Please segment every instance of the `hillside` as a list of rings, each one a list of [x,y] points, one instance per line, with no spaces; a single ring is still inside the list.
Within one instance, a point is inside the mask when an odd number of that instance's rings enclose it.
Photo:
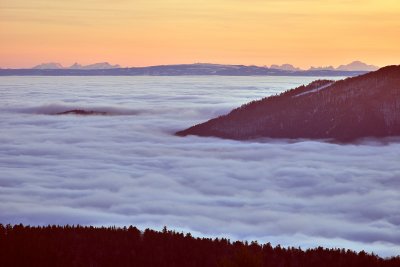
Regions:
[[[284,248],[279,246],[273,247],[270,243],[264,244],[242,242],[238,241],[232,242],[227,239],[195,238],[188,234],[178,233],[165,229],[161,232],[147,229],[143,232],[136,228],[131,226],[127,228],[105,227],[100,228],[77,226],[55,226],[37,227],[18,225],[13,226],[9,225],[4,226],[0,224],[0,267],[19,266],[43,267],[50,266],[67,267],[82,266],[121,266],[149,267],[153,266],[168,267],[193,267],[197,266],[218,267],[270,267],[274,266],[291,267],[392,267],[400,265],[400,257],[383,259],[375,255],[366,253],[362,251],[358,253],[353,251],[342,249],[327,249],[320,247],[314,249],[302,250],[298,248]]]
[[[267,137],[272,138],[297,138],[320,139],[330,139],[347,142],[366,137],[384,137],[400,135],[400,66],[389,66],[367,74],[335,82],[326,80],[315,81],[306,86],[301,86],[278,95],[251,102],[233,110],[228,114],[197,125],[176,133],[180,136],[192,135],[209,136],[241,140]]]

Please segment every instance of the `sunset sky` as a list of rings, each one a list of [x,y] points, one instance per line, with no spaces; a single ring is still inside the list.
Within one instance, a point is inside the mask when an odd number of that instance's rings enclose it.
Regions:
[[[380,66],[391,64],[400,64],[400,0],[202,0],[58,0],[0,0],[0,67],[6,68],[28,67],[45,62],[58,62],[67,67],[75,62],[85,64],[106,61],[124,66],[140,66],[166,64],[204,62],[233,64],[264,65],[290,63],[303,68],[314,66],[337,65],[359,60]]]

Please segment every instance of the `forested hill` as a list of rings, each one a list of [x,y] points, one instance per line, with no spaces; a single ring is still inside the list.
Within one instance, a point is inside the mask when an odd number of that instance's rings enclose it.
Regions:
[[[306,86],[301,86],[278,95],[251,102],[232,111],[228,114],[179,132],[176,134],[182,136],[190,135],[209,136],[241,140],[266,137],[275,138],[297,138],[320,139],[330,139],[347,142],[366,137],[384,137],[400,135],[400,66],[389,66],[360,76],[349,78],[335,82],[327,80],[317,80]]]
[[[226,239],[195,238],[188,234],[174,232],[165,229],[161,232],[146,229],[143,233],[134,227],[122,228],[100,228],[76,226],[56,226],[34,227],[19,225],[0,225],[0,266],[61,267],[87,266],[98,267],[104,266],[121,267],[125,266],[146,267],[265,267],[394,267],[400,266],[400,257],[395,257],[388,259],[383,259],[375,255],[362,252],[357,253],[349,250],[341,249],[325,249],[321,247],[305,250],[293,248],[272,247],[269,243],[263,245],[256,243],[231,242]]]

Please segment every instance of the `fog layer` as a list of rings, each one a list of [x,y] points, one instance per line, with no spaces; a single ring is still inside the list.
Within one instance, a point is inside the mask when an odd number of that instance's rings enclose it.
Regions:
[[[185,138],[173,136],[174,132],[224,113],[246,102],[283,91],[316,79],[312,77],[0,77],[0,223],[49,224],[131,225],[160,229],[165,225],[171,229],[189,231],[199,236],[222,236],[234,239],[245,239],[291,246],[312,247],[316,246],[339,247],[370,251],[385,256],[398,254],[400,250],[400,142],[395,140],[369,141],[344,145],[305,140],[270,140],[243,142],[190,136]],[[56,116],[49,115],[73,109],[81,109],[110,113],[117,116],[79,116],[71,114]]]

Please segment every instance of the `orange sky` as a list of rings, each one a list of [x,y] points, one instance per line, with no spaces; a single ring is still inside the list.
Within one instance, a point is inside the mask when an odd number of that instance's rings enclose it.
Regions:
[[[380,66],[391,64],[400,64],[400,0],[202,0],[0,0],[0,67],[29,67],[44,62],[58,62],[66,66],[77,62],[87,64],[104,61],[125,66],[143,66],[148,65],[203,62],[254,65],[264,65],[288,63],[305,68],[312,66],[337,65],[359,60]]]

